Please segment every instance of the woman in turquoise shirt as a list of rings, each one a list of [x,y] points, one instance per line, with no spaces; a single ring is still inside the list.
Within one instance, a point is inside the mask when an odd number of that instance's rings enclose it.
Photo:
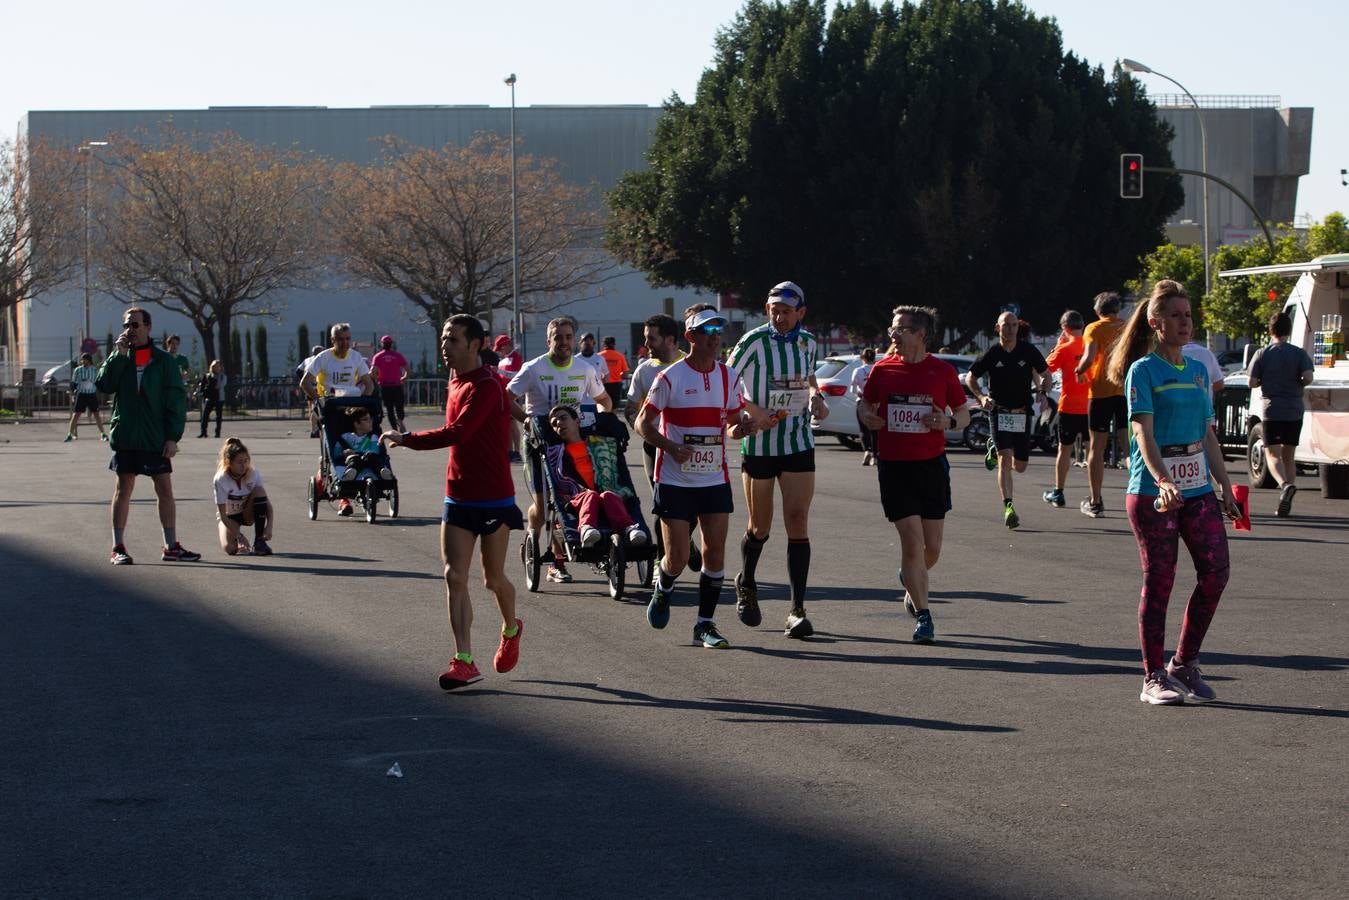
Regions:
[[[1192,339],[1193,323],[1189,296],[1178,282],[1164,279],[1156,284],[1150,298],[1136,308],[1109,359],[1109,377],[1125,384],[1131,428],[1130,477],[1125,504],[1139,547],[1144,579],[1138,620],[1146,676],[1140,701],[1161,705],[1212,700],[1217,696],[1202,677],[1198,665],[1199,650],[1229,577],[1229,562],[1223,515],[1240,518],[1213,425],[1213,409],[1209,380],[1203,365],[1184,356],[1181,349]],[[1189,599],[1176,653],[1164,666],[1165,620],[1182,539],[1194,561],[1198,581]],[[1221,502],[1211,486],[1215,479],[1222,489]]]

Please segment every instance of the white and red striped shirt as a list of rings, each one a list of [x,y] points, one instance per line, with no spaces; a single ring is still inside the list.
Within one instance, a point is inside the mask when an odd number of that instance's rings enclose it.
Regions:
[[[735,372],[719,361],[706,373],[694,369],[686,357],[663,368],[655,377],[645,404],[660,415],[659,426],[661,434],[672,441],[689,446],[694,452],[693,458],[682,464],[667,455],[663,448],[658,448],[655,467],[655,478],[658,483],[682,487],[713,487],[730,482],[725,450],[725,428],[744,408],[744,384]]]

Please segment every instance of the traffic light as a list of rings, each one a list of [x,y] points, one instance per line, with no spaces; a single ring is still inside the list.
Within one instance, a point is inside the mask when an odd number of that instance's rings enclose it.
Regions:
[[[1120,197],[1127,199],[1141,199],[1143,195],[1143,155],[1136,153],[1123,153],[1120,157]]]

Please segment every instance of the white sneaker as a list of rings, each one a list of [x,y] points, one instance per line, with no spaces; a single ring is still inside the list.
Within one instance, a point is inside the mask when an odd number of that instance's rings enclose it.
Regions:
[[[592,527],[587,527],[582,529],[581,534],[581,543],[583,547],[592,547],[598,543],[602,536],[599,530]]]
[[[627,538],[630,545],[636,547],[645,546],[649,541],[649,536],[640,526],[634,525],[628,529]]]
[[[1140,701],[1153,705],[1170,705],[1183,704],[1185,697],[1184,689],[1174,683],[1165,670],[1158,670],[1147,674],[1142,692],[1140,694]]]

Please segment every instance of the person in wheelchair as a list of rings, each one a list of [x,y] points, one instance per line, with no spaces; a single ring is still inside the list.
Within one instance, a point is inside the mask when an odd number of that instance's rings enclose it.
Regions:
[[[348,407],[344,411],[351,421],[351,431],[342,434],[335,440],[333,457],[334,475],[340,482],[392,481],[394,477],[389,465],[388,453],[373,430],[373,420],[369,410],[362,407]],[[339,510],[339,515],[352,515],[349,502]]]
[[[649,533],[630,515],[622,491],[631,496],[631,491],[621,483],[618,472],[621,456],[616,438],[596,434],[582,437],[578,411],[569,405],[556,405],[549,411],[549,425],[561,440],[559,502],[574,509],[577,514],[582,547],[592,547],[602,539],[601,527],[624,533],[630,546],[643,546],[649,542]]]

